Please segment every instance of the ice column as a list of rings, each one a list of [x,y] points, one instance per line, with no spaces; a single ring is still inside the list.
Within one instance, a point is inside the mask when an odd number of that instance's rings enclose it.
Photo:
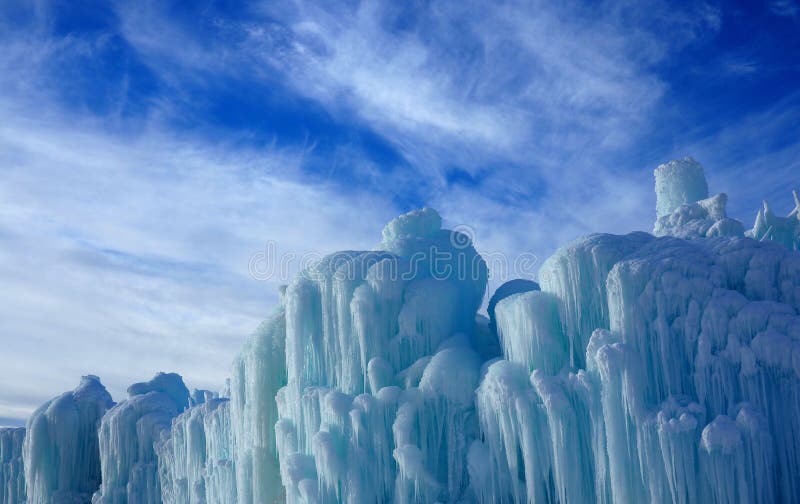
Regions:
[[[655,169],[655,189],[657,202],[656,207],[657,217],[662,217],[670,214],[682,205],[691,203],[708,198],[708,185],[705,178],[702,166],[690,156],[680,160],[674,160],[659,166]]]

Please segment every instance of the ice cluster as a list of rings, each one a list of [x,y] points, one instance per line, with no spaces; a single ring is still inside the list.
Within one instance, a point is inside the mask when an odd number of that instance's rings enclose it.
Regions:
[[[95,376],[36,411],[25,429],[0,429],[0,504],[28,502],[90,502],[115,504],[186,503],[474,503],[698,502],[743,503],[800,502],[800,205],[786,217],[775,216],[765,203],[751,231],[725,213],[726,195],[710,196],[702,167],[689,157],[656,168],[657,217],[653,233],[593,234],[562,247],[541,265],[537,281],[518,279],[505,283],[490,296],[486,317],[477,313],[484,299],[489,271],[466,234],[443,229],[440,215],[428,208],[400,216],[386,225],[378,251],[338,251],[310,265],[282,290],[278,307],[249,338],[231,367],[230,379],[221,393],[188,390],[177,374],[163,374],[129,388],[127,399],[114,406]]]

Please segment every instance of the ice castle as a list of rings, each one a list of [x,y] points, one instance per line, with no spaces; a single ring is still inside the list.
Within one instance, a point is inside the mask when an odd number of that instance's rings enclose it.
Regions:
[[[281,303],[248,340],[232,365],[230,379],[222,392],[189,391],[178,374],[162,374],[128,388],[128,397],[115,405],[97,377],[84,377],[77,388],[46,403],[31,416],[25,429],[0,429],[0,502],[127,504],[174,503],[623,503],[800,503],[800,203],[787,217],[776,216],[765,202],[751,230],[726,215],[726,194],[710,196],[702,167],[689,157],[656,168],[657,213],[653,233],[593,234],[564,246],[542,264],[537,280],[512,280],[491,295],[486,318],[478,313],[486,293],[488,268],[465,234],[444,229],[439,214],[428,208],[394,218],[383,230],[379,251],[341,251],[316,262],[281,290]]]

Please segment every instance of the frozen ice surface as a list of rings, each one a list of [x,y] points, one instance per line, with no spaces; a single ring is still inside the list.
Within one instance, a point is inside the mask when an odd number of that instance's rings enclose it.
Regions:
[[[23,466],[23,445],[25,434],[25,428],[0,428],[0,504],[22,504],[26,502],[24,465]]]
[[[98,377],[89,375],[82,378],[79,385],[72,391],[64,393],[40,406],[28,419],[24,444],[24,458],[27,501],[32,504],[42,504],[88,502],[94,492],[100,486],[101,472],[97,430],[102,417],[113,404],[112,398],[101,383]]]
[[[174,373],[158,373],[152,380],[132,385],[128,388],[128,398],[112,408],[103,416],[99,430],[99,440],[102,481],[100,488],[92,497],[92,502],[96,504],[150,504],[162,502],[158,460],[155,449],[156,444],[171,427],[172,420],[189,406],[189,392],[180,376]]]

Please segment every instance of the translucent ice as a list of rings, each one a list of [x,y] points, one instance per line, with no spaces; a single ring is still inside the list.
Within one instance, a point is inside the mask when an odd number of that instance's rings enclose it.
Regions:
[[[690,157],[679,160],[674,160],[655,168],[656,213],[658,218],[669,215],[682,205],[693,203],[708,198],[708,187],[702,166]]]
[[[65,502],[87,502],[100,484],[100,457],[97,432],[101,418],[113,404],[112,398],[96,376],[84,376],[78,387],[43,404],[32,414],[27,423],[24,451],[26,488],[28,503],[47,504]]]
[[[230,394],[230,403],[225,409],[230,417],[232,441],[235,451],[236,492],[240,502],[255,502],[269,504],[283,495],[278,464],[278,453],[275,435],[275,426],[278,420],[278,411],[275,397],[279,389],[286,385],[286,360],[285,347],[286,331],[285,312],[282,305],[253,333],[231,367]]]
[[[103,416],[99,431],[99,441],[102,476],[102,484],[92,498],[94,504],[149,504],[162,502],[161,489],[155,445],[170,428],[172,420],[189,406],[189,392],[179,375],[172,373],[158,373],[152,380],[132,385],[128,388],[128,398],[112,408]]]
[[[24,466],[23,465],[23,445],[25,434],[25,428],[0,428],[0,504],[22,504],[26,502]]]
[[[170,430],[162,432],[161,438],[156,442],[155,447],[158,458],[158,468],[162,502],[166,504],[176,504],[187,503],[196,504],[237,502],[236,484],[229,400],[225,398],[220,399],[208,393],[201,403],[188,409],[173,419]]]
[[[455,500],[463,497],[468,486],[466,454],[477,433],[472,397],[479,380],[480,352],[491,352],[492,338],[484,325],[480,330],[475,317],[485,291],[487,268],[465,234],[441,229],[441,219],[435,211],[426,208],[398,217],[383,229],[382,251],[332,253],[306,271],[287,288],[285,301],[287,384],[278,394],[277,401],[280,419],[275,427],[282,479],[288,502],[385,502],[429,502],[436,499]]]

